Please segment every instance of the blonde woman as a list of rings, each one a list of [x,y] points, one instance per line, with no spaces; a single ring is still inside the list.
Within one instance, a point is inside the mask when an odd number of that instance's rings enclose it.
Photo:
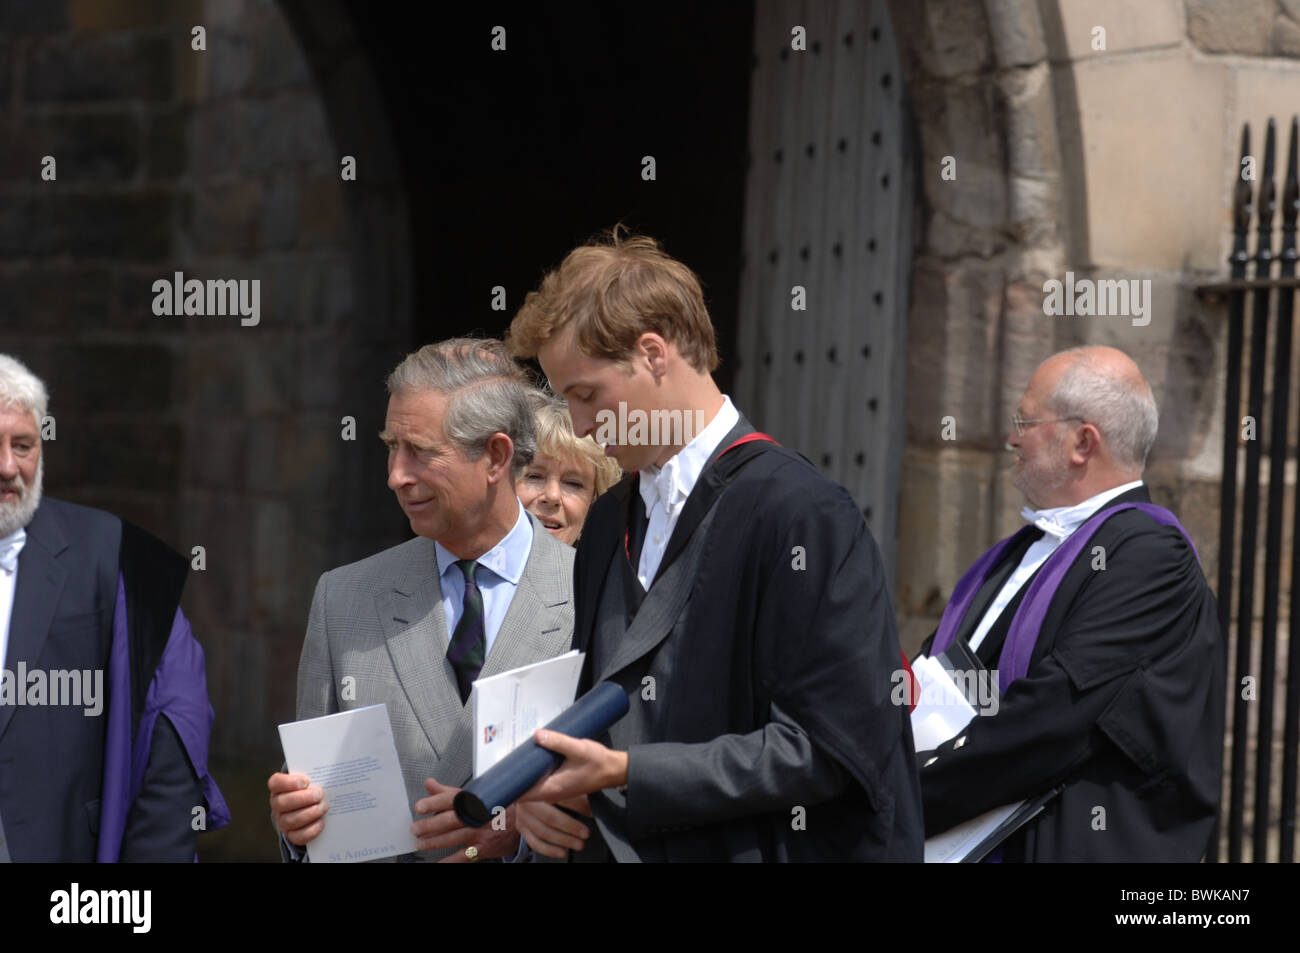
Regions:
[[[620,479],[622,474],[619,466],[592,438],[576,438],[565,402],[545,394],[540,400],[536,415],[537,453],[526,467],[516,486],[518,496],[525,509],[534,514],[557,539],[572,546],[576,544],[588,511],[594,500]]]

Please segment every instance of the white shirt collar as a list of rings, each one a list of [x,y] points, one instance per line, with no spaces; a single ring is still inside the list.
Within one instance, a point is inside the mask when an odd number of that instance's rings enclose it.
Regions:
[[[0,540],[0,571],[11,576],[16,572],[18,556],[25,544],[26,535],[25,528],[20,528],[13,533]]]
[[[491,549],[475,560],[480,566],[489,569],[499,577],[517,586],[531,550],[533,528],[523,507],[519,505],[517,519],[511,530]],[[440,577],[460,559],[435,540],[435,548]]]
[[[1022,509],[1022,517],[1056,539],[1063,540],[1069,536],[1108,502],[1112,499],[1143,485],[1143,480],[1136,480],[1104,491],[1082,502],[1068,506],[1034,510],[1027,506]]]
[[[639,487],[648,515],[652,512],[656,504],[661,500],[669,517],[673,517],[689,496],[709,459],[725,437],[739,422],[740,415],[727,395],[723,395],[723,404],[710,423],[685,446],[668,460],[662,468],[653,465],[640,472]]]

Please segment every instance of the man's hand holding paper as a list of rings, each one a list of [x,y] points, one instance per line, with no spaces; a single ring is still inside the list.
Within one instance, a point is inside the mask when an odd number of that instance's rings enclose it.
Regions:
[[[313,864],[373,860],[414,851],[415,842],[410,830],[410,811],[386,706],[380,704],[279,725],[287,765],[294,775],[271,779],[273,811],[278,807],[277,824],[283,832],[296,831],[289,843],[299,845],[312,841],[309,855]],[[332,802],[333,818],[327,828],[319,816],[304,829],[296,826],[314,815],[311,805],[298,806],[305,797],[294,798],[292,790],[275,793],[274,788],[296,783],[304,797],[312,788],[301,785],[310,778],[321,792],[321,803]]]
[[[276,827],[290,843],[300,847],[307,845],[321,833],[324,827],[324,816],[330,806],[323,800],[323,791],[318,787],[310,786],[310,780],[306,775],[275,773],[269,777],[270,803]]]

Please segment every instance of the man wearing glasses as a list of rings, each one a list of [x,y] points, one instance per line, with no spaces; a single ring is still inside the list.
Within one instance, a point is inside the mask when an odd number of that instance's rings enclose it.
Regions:
[[[1170,512],[1152,505],[1141,475],[1157,430],[1157,409],[1149,386],[1134,361],[1114,348],[1086,347],[1060,352],[1038,366],[1014,414],[1006,448],[1014,454],[1013,481],[1029,502],[1022,513],[1029,525],[985,554],[957,583],[939,628],[921,652],[975,667],[1000,693],[997,705],[988,705],[954,738],[918,754],[927,838],[1006,804],[1058,792],[1035,817],[1006,838],[989,859],[1011,861],[1199,861],[1218,809],[1221,768],[1219,754],[1224,725],[1223,646],[1214,603],[1191,540]]]

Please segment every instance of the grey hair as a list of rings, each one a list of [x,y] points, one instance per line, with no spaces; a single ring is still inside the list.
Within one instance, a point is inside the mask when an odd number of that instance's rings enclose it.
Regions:
[[[526,370],[508,354],[503,343],[497,340],[461,337],[427,345],[408,355],[389,375],[386,384],[390,396],[431,390],[444,395],[449,399],[443,423],[445,436],[474,461],[481,457],[491,436],[499,432],[507,435],[513,443],[512,476],[516,481],[537,452],[534,416],[536,393]]]
[[[46,415],[48,406],[48,394],[44,383],[18,360],[8,355],[0,354],[0,408],[12,409],[16,408],[32,412],[39,428]]]
[[[1074,348],[1062,353],[1077,355],[1063,373],[1051,395],[1045,402],[1049,410],[1059,416],[1075,416],[1095,425],[1106,440],[1116,464],[1125,469],[1142,472],[1158,431],[1158,410],[1151,390],[1145,379],[1115,373],[1091,361],[1085,348]]]

